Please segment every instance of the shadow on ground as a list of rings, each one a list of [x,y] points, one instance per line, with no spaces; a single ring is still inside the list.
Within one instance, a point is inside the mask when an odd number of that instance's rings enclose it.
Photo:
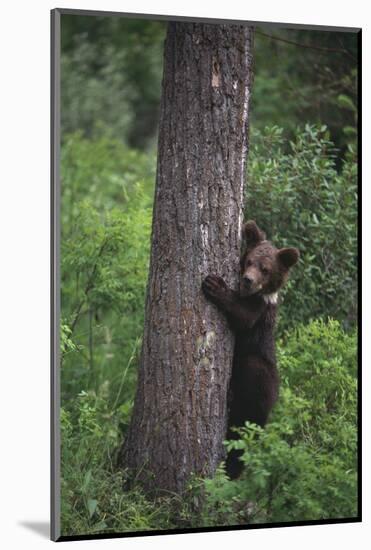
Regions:
[[[42,538],[46,538],[49,539],[50,537],[50,526],[49,522],[26,521],[21,521],[17,523],[19,524],[19,525],[28,529],[36,533],[42,537]]]

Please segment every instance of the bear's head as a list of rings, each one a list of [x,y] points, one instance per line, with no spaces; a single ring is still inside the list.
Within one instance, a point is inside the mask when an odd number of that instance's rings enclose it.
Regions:
[[[265,233],[259,229],[255,221],[248,221],[244,227],[244,234],[246,242],[246,249],[241,259],[240,295],[244,297],[250,296],[256,294],[262,295],[267,302],[277,302],[277,291],[283,286],[288,277],[290,268],[299,260],[299,250],[296,248],[286,248],[278,249],[270,242],[266,240]]]

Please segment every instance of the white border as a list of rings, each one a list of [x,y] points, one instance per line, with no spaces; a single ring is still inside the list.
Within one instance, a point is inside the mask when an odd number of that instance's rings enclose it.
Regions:
[[[370,49],[369,17],[367,13],[367,2],[356,0],[351,3],[341,1],[300,3],[289,1],[230,2],[217,4],[210,1],[141,1],[97,0],[60,2],[19,0],[16,4],[8,3],[2,6],[1,59],[1,140],[0,215],[2,246],[1,283],[1,422],[1,496],[0,500],[1,540],[4,548],[37,548],[53,543],[24,524],[39,522],[42,527],[49,519],[49,240],[49,112],[50,9],[57,7],[209,17],[359,27],[364,27],[364,85],[363,98],[371,97],[368,53]],[[365,391],[369,384],[369,349],[366,333],[364,339],[364,449],[368,457],[364,458],[365,503],[364,508],[365,524],[286,528],[226,533],[210,533],[96,541],[71,542],[67,544],[90,548],[100,545],[123,545],[127,548],[169,548],[176,543],[181,548],[211,544],[221,548],[234,544],[238,547],[289,549],[333,546],[338,550],[352,546],[366,548],[370,514],[366,495],[370,482],[367,465],[370,461],[369,408]],[[366,248],[371,220],[369,215],[370,185],[364,185],[364,244]],[[365,127],[364,148],[364,182],[369,181],[369,137]],[[371,327],[369,296],[364,287],[364,327]],[[370,272],[370,260],[364,252],[364,281]],[[371,120],[369,104],[364,100],[364,121]]]

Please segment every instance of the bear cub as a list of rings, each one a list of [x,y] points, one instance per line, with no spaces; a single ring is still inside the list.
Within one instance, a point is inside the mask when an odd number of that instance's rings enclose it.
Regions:
[[[278,395],[279,378],[276,363],[274,334],[277,306],[278,292],[286,282],[290,269],[299,260],[299,251],[295,248],[287,248],[277,249],[267,238],[254,221],[248,221],[243,228],[247,248],[241,258],[241,266],[239,290],[235,291],[229,288],[221,277],[214,275],[207,276],[201,285],[205,294],[226,316],[235,335],[235,347],[229,393],[228,406],[229,414],[227,439],[237,439],[237,434],[230,428],[243,426],[246,420],[264,427]],[[243,465],[239,459],[240,451],[231,451],[227,457],[226,468],[229,476],[232,480],[240,475]]]

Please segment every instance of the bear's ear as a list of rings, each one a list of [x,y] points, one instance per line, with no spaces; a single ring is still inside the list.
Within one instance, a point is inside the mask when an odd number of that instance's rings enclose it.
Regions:
[[[300,254],[299,250],[296,248],[283,248],[278,251],[278,259],[282,266],[287,270],[297,263],[298,259],[299,261]]]
[[[265,240],[266,236],[264,232],[260,230],[255,221],[251,220],[244,225],[243,230],[246,242],[247,249],[253,248],[261,241]]]

